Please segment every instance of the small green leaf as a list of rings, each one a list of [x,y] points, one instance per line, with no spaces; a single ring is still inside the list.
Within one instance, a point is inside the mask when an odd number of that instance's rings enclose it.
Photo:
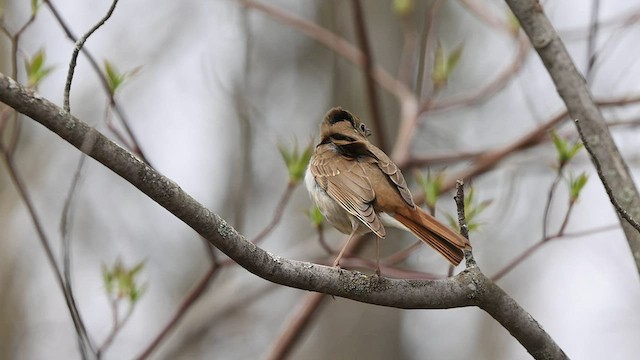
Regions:
[[[463,52],[463,46],[462,44],[458,46],[457,46],[449,56],[447,62],[447,67],[448,77],[454,71],[458,64],[460,59]]]
[[[463,50],[463,45],[460,45],[454,49],[452,53],[447,55],[444,50],[439,40],[438,42],[437,40],[435,52],[434,65],[432,72],[432,79],[435,89],[439,89],[446,85],[451,75],[457,66],[461,57]]]
[[[37,13],[39,9],[41,4],[42,4],[42,0],[31,0],[31,8],[32,14],[33,16],[37,15]]]
[[[313,147],[311,141],[305,149],[300,153],[297,140],[291,150],[281,144],[278,145],[278,149],[287,168],[289,175],[289,181],[296,184],[304,178],[307,167],[308,164],[313,152]]]
[[[445,176],[445,172],[438,172],[433,176],[429,171],[426,180],[422,174],[418,172],[416,174],[416,179],[421,186],[423,191],[425,195],[425,203],[429,209],[435,209],[436,204],[439,197],[441,193],[441,186]]]
[[[577,177],[570,175],[568,182],[570,193],[570,203],[574,203],[579,197],[582,190],[586,184],[588,180],[588,175],[584,172]]]
[[[104,64],[106,76],[110,92],[111,92],[112,96],[118,88],[125,80],[125,76],[119,73],[117,69],[109,62],[105,60]]]
[[[111,267],[104,265],[102,266],[103,280],[105,285],[105,289],[109,297],[116,300],[124,299],[128,299],[132,304],[139,300],[146,288],[146,284],[140,285],[137,280],[137,275],[141,272],[144,267],[144,261],[137,264],[131,268],[127,268],[123,265],[121,260],[118,258]]]
[[[583,144],[577,141],[570,143],[566,140],[559,137],[556,133],[554,129],[550,133],[552,140],[557,152],[558,158],[559,168],[562,168],[568,164],[582,148]]]
[[[313,205],[306,213],[307,217],[311,220],[312,225],[317,228],[321,226],[323,226],[322,225],[324,221],[324,217],[321,212],[319,208],[315,205]]]
[[[28,78],[27,82],[27,86],[31,88],[37,88],[41,82],[53,69],[53,67],[45,67],[46,58],[46,54],[44,49],[40,49],[30,58],[25,58],[24,63],[26,73]]]
[[[405,17],[409,15],[413,12],[413,0],[394,0],[393,3],[393,9],[396,14],[401,17]]]

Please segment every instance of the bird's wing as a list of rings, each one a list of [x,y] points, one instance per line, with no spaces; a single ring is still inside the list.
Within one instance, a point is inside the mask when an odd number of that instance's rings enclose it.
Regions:
[[[361,162],[356,159],[344,156],[327,146],[321,145],[316,149],[316,153],[311,160],[309,168],[319,186],[334,200],[350,214],[354,216],[379,237],[385,237],[385,230],[380,220],[374,210],[373,203],[375,199],[375,192],[368,178],[367,172],[372,170],[379,171],[375,165]]]
[[[405,180],[401,172],[395,163],[381,150],[372,144],[368,144],[368,151],[378,160],[377,163],[378,168],[385,174],[386,174],[396,187],[405,202],[412,208],[416,206],[414,202]]]

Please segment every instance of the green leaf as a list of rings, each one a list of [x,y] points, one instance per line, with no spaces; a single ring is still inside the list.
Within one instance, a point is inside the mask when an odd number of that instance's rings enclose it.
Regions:
[[[40,49],[30,58],[25,58],[24,63],[26,73],[28,78],[27,82],[27,86],[31,88],[37,88],[38,86],[45,77],[48,76],[53,69],[53,67],[49,67],[45,66],[46,58],[46,53],[44,49]]]
[[[322,225],[324,221],[324,217],[321,212],[319,208],[315,205],[313,205],[306,213],[307,217],[311,220],[312,225],[317,228],[321,226],[323,226]]]
[[[435,209],[436,204],[439,197],[441,193],[441,186],[445,176],[445,172],[437,172],[434,176],[429,172],[426,179],[424,177],[421,173],[417,172],[416,175],[416,179],[421,186],[423,191],[425,195],[425,203],[429,209]]]
[[[287,168],[289,175],[289,181],[296,184],[303,179],[310,159],[313,153],[313,145],[310,141],[305,149],[300,154],[297,141],[295,141],[292,150],[289,149],[282,144],[278,144],[278,149]]]
[[[570,143],[566,140],[560,137],[556,134],[555,130],[551,130],[550,134],[557,153],[559,166],[561,169],[569,163],[582,148],[583,144],[577,141]]]
[[[127,299],[132,304],[139,300],[146,288],[146,284],[142,285],[138,283],[137,277],[144,267],[145,262],[143,261],[130,268],[125,267],[120,259],[118,258],[111,267],[104,265],[102,267],[103,281],[105,285],[105,289],[109,297],[116,300]]]
[[[451,54],[446,54],[439,40],[438,42],[437,40],[435,52],[434,65],[432,72],[432,80],[434,84],[434,88],[438,89],[446,85],[451,75],[457,66],[461,57],[463,50],[463,45],[460,45],[455,48]]]
[[[39,9],[41,4],[42,4],[42,0],[31,0],[31,8],[32,14],[33,16],[37,15],[37,13]]]
[[[112,95],[115,94],[116,90],[123,84],[126,79],[126,74],[121,74],[114,65],[113,65],[108,61],[104,60],[104,64],[106,76],[109,89]]]
[[[449,56],[447,62],[447,75],[449,76],[454,71],[458,64],[460,59],[463,52],[463,46],[462,44],[458,46],[454,49],[454,50]]]
[[[568,182],[570,193],[570,203],[574,203],[579,197],[582,190],[586,184],[588,180],[588,175],[584,172],[577,177],[570,175]]]
[[[413,12],[413,0],[394,0],[393,3],[393,9],[394,11],[398,16],[405,17],[409,15]]]

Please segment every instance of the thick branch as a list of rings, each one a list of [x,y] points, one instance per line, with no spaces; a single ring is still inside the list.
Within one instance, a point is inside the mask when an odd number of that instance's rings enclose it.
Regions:
[[[563,358],[561,349],[526,311],[482,274],[476,266],[446,280],[405,280],[389,279],[341,270],[307,262],[285,259],[266,252],[249,241],[218,216],[207,209],[186,193],[176,184],[150,167],[91,127],[75,118],[52,103],[20,85],[7,76],[0,74],[0,101],[40,123],[80,150],[101,163],[129,182],[196,231],[215,246],[247,270],[269,281],[286,286],[329,294],[367,303],[406,309],[436,309],[472,306],[479,306],[507,328],[527,349],[535,358]],[[88,136],[95,137],[95,144],[91,149],[83,148],[82,144]]]
[[[610,194],[610,200],[615,205],[619,204],[632,218],[636,220],[640,218],[640,197],[631,176],[628,168],[613,140],[601,112],[594,102],[584,79],[577,69],[554,28],[544,13],[542,6],[537,0],[505,0],[520,22],[547,69],[553,81],[560,96],[563,100],[571,117],[575,120],[583,142],[591,149],[590,154],[594,163],[601,166],[598,173],[603,184]],[[617,212],[619,217],[638,270],[640,273],[640,233]]]

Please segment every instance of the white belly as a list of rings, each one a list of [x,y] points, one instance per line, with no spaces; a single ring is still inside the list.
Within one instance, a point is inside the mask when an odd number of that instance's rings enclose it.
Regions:
[[[311,197],[327,221],[338,230],[345,234],[351,234],[354,228],[358,227],[359,232],[362,231],[362,234],[366,233],[365,229],[368,230],[360,221],[345,210],[322,189],[316,182],[314,177],[308,167],[305,174],[305,184]]]

